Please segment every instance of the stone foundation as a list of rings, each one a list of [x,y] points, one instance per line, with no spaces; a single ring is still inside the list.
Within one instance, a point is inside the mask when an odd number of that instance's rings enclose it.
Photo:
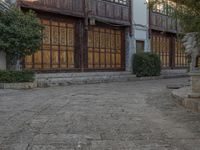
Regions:
[[[186,77],[189,75],[184,73],[182,74],[176,74],[164,75],[153,77],[137,77],[130,72],[85,72],[83,73],[48,73],[36,74],[36,81],[38,85],[38,87],[44,87],[63,86],[71,85],[90,84],[102,83],[113,82],[122,82],[133,81],[152,80],[164,79],[173,78]]]

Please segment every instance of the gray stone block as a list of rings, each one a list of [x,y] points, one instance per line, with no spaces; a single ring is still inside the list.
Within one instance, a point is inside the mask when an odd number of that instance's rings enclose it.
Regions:
[[[23,83],[0,83],[0,89],[17,89],[15,90],[24,89],[30,89],[38,87],[37,86],[37,82],[27,82]]]

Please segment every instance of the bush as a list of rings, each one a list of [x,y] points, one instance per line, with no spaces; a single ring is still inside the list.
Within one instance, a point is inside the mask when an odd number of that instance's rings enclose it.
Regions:
[[[33,82],[34,80],[34,72],[30,71],[0,71],[0,83],[14,83],[29,82]]]
[[[137,77],[152,76],[159,76],[161,71],[161,62],[159,56],[155,54],[149,53],[141,53],[139,54],[134,54],[133,59],[133,73],[136,74]]]

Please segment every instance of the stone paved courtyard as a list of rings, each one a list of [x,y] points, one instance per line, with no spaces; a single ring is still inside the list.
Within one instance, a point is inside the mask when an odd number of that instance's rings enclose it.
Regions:
[[[96,84],[76,86],[58,87],[42,89],[37,89],[24,91],[0,90],[0,150],[200,150],[200,114],[190,112],[175,104],[171,97],[170,90],[165,89],[167,84],[183,83],[187,84],[188,78],[183,79],[170,79],[150,81],[144,81],[100,84]]]

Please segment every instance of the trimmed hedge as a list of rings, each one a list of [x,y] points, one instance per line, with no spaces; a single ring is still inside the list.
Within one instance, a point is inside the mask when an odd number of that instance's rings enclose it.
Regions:
[[[30,71],[1,71],[0,69],[0,83],[16,83],[29,82],[33,82],[34,80],[34,72]]]
[[[161,72],[161,62],[159,56],[155,54],[151,53],[141,53],[139,54],[134,54],[133,59],[133,73],[136,74],[137,77],[154,76],[159,76]]]

